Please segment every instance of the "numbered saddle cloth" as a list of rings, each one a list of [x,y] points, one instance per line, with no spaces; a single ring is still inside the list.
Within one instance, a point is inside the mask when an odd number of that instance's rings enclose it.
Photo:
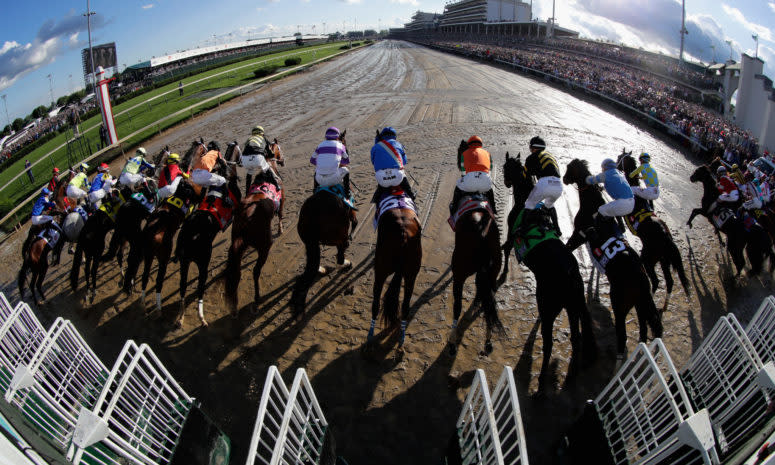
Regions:
[[[727,222],[731,219],[736,217],[735,213],[731,209],[724,207],[716,209],[716,211],[712,216],[713,223],[718,229],[722,229]]]
[[[248,195],[251,195],[259,193],[264,194],[268,198],[272,200],[274,204],[274,210],[276,214],[279,210],[282,196],[282,191],[276,186],[272,183],[266,182],[258,184],[253,184],[248,191]]]
[[[315,193],[322,191],[327,192],[338,197],[350,208],[357,211],[357,209],[354,205],[354,199],[352,195],[348,199],[345,196],[344,188],[342,184],[335,184],[330,186],[318,186],[315,191]]]
[[[596,240],[594,244],[588,242],[587,244],[592,261],[600,273],[605,274],[607,267],[616,256],[629,248],[629,245],[623,236],[613,236],[603,239],[607,236],[601,236],[601,240]]]
[[[529,253],[539,244],[545,241],[553,239],[559,239],[559,235],[556,230],[552,227],[551,221],[545,214],[541,216],[541,220],[527,224],[523,224],[525,213],[524,208],[518,215],[511,229],[511,233],[514,238],[514,246],[518,261],[523,262]]]
[[[123,194],[120,191],[114,198],[114,199],[108,202],[104,202],[99,209],[105,213],[109,217],[111,221],[115,222],[116,216],[120,207],[127,201]]]
[[[45,228],[42,232],[38,234],[38,238],[45,240],[49,247],[54,248],[60,240],[61,232],[58,225],[52,223]]]
[[[648,209],[641,209],[630,214],[624,217],[626,225],[633,235],[638,235],[638,230],[640,226],[645,220],[654,216],[654,212]]]
[[[203,200],[199,205],[198,210],[206,211],[212,214],[219,223],[221,232],[225,230],[231,222],[233,215],[234,206],[236,203],[236,197],[229,191],[227,191],[228,199],[224,198],[222,194],[218,192],[213,201]]]
[[[373,221],[373,226],[376,231],[381,216],[387,211],[393,209],[410,209],[416,213],[417,209],[413,200],[402,191],[399,192],[401,193],[395,194],[388,192],[379,199]]]
[[[465,213],[476,210],[482,210],[487,212],[490,216],[494,218],[494,215],[489,202],[483,194],[475,194],[463,197],[458,205],[458,209],[452,216],[448,218],[448,222],[452,230],[455,231],[457,222]]]
[[[165,201],[165,203],[171,206],[175,210],[180,211],[186,218],[193,210],[193,206],[191,201],[187,199],[185,200],[180,197],[174,195],[169,197]]]
[[[155,207],[155,199],[150,199],[140,192],[132,194],[131,199],[136,202],[140,204],[148,213],[152,212]]]

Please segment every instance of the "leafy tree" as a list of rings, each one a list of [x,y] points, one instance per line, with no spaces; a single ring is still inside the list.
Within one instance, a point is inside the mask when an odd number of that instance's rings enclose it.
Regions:
[[[57,99],[56,105],[59,107],[61,107],[67,104],[68,96],[64,95],[66,96],[62,96]]]
[[[18,131],[22,129],[24,127],[25,123],[23,119],[21,118],[17,118],[12,122],[12,127],[14,131]]]
[[[36,107],[32,112],[30,116],[34,119],[40,118],[44,116],[48,113],[48,108],[45,106],[41,105],[41,106]]]

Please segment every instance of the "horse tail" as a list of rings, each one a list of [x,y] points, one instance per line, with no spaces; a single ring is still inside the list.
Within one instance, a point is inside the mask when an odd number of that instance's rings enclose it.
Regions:
[[[478,244],[480,264],[475,277],[476,291],[476,297],[481,303],[487,327],[498,333],[504,333],[504,328],[498,316],[495,299],[495,282],[491,275],[491,269],[494,265],[487,240],[487,236],[494,221],[493,216],[487,215],[487,221],[480,221],[476,223],[477,231],[479,233]],[[500,270],[496,270],[496,276]]]
[[[670,263],[677,273],[680,281],[687,297],[690,296],[690,286],[685,271],[681,254],[676,244],[668,233],[667,252]]]
[[[72,266],[70,274],[70,283],[72,292],[76,292],[78,287],[79,274],[80,272],[83,256],[83,242],[79,239],[77,243],[76,249],[73,258],[72,262]]]

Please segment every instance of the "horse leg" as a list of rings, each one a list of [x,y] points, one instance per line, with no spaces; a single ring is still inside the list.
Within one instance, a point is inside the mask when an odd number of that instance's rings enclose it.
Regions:
[[[259,309],[259,304],[261,300],[259,281],[262,269],[268,259],[269,247],[268,248],[265,242],[258,250],[258,257],[255,265],[253,271],[254,295],[254,307],[253,311],[257,313]],[[269,234],[271,237],[271,232]]]
[[[414,287],[417,274],[416,272],[412,273],[411,272],[404,275],[404,292],[401,315],[401,332],[399,340],[399,347],[402,347],[405,339],[407,325],[408,323],[408,316],[410,308],[410,303]]]
[[[651,292],[655,293],[659,287],[659,279],[655,271],[656,263],[657,261],[655,256],[650,249],[643,248],[641,255],[642,262],[647,275],[651,283]],[[664,263],[664,257],[662,261]]]
[[[457,345],[459,341],[458,326],[458,322],[462,309],[462,292],[465,279],[461,276],[458,275],[453,272],[453,320],[451,326],[451,330],[448,342],[449,350],[450,355],[455,356],[457,351]]]
[[[150,275],[153,258],[152,252],[150,251],[145,255],[144,264],[141,285],[141,303],[147,311],[146,302],[146,290]]]
[[[89,303],[90,285],[93,256],[90,250],[84,250],[85,257],[84,264],[84,277],[86,282],[85,285],[85,293],[83,299],[83,304],[85,308]]]
[[[179,293],[180,297],[179,311],[175,326],[179,328],[183,326],[186,306],[185,301],[187,286],[187,281],[190,262],[188,258],[181,257],[179,261],[180,267]],[[200,277],[201,275],[201,269],[200,271]]]
[[[98,267],[100,258],[100,254],[95,254],[91,266],[91,276],[87,275],[87,291],[89,282],[91,282],[91,291],[86,293],[89,295],[89,303],[93,304],[96,297],[97,277]]]
[[[673,288],[674,284],[674,280],[671,273],[669,257],[663,256],[660,262],[661,267],[666,283],[666,295],[664,305],[662,309],[663,314],[667,309],[670,298]]]
[[[626,341],[627,337],[626,332],[626,320],[629,309],[622,300],[621,289],[614,289],[612,284],[611,289],[610,298],[615,320],[616,348],[617,353],[616,358],[616,370],[623,363],[626,358]]]
[[[346,247],[344,246],[337,246],[337,264],[344,269],[348,269],[352,267],[352,263],[347,259],[345,259],[345,255]]]
[[[307,262],[303,274],[297,280],[293,293],[291,301],[292,301],[294,316],[298,317],[303,314],[306,303],[306,298],[309,290],[316,276],[320,270],[320,245],[316,238],[312,240],[308,240],[305,244]]]
[[[198,272],[197,299],[197,314],[203,327],[207,327],[208,323],[204,317],[204,309],[203,298],[206,285],[207,282],[208,270],[211,257],[211,248],[206,248],[206,254],[197,261]]]
[[[693,209],[687,222],[687,226],[692,227],[692,223],[695,217],[699,215],[704,215],[705,213],[703,209],[701,208],[695,208],[697,209]]]
[[[386,269],[386,266],[380,266],[375,262],[375,275],[373,287],[371,313],[372,316],[370,326],[367,336],[367,345],[370,346],[373,344],[374,332],[376,323],[376,319],[379,313],[380,307],[380,300],[384,284],[389,274]]]
[[[41,261],[41,265],[40,269],[37,274],[37,278],[36,287],[39,294],[41,298],[40,304],[44,304],[46,302],[46,298],[42,287],[48,268],[48,264],[47,260],[44,256]]]
[[[25,288],[25,283],[27,274],[29,267],[29,261],[26,257],[23,261],[22,266],[18,274],[17,281],[20,296],[20,300],[24,300]]]
[[[158,271],[156,279],[155,290],[156,303],[155,304],[155,311],[161,312],[162,308],[161,303],[162,291],[164,280],[166,276],[166,270],[169,262],[171,243],[169,248],[165,248],[158,258],[159,263],[158,266]]]
[[[232,243],[229,249],[228,254],[227,265],[225,275],[225,295],[226,301],[232,315],[236,318],[237,314],[238,295],[237,293],[241,275],[241,263],[242,257],[247,246],[242,238],[237,236],[233,232]]]
[[[284,232],[283,222],[284,218],[285,191],[282,189],[282,185],[281,183],[280,202],[278,212],[278,216],[279,234],[283,234]]]

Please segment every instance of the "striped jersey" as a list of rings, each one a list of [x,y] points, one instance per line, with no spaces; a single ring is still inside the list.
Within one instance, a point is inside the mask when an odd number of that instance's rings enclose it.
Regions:
[[[553,155],[545,151],[540,151],[542,152],[533,153],[526,158],[525,167],[529,176],[535,176],[539,179],[547,176],[560,177],[559,167]]]
[[[633,178],[640,176],[648,187],[658,187],[659,185],[658,176],[655,170],[647,163],[643,163],[635,170],[629,175],[632,179]]]

